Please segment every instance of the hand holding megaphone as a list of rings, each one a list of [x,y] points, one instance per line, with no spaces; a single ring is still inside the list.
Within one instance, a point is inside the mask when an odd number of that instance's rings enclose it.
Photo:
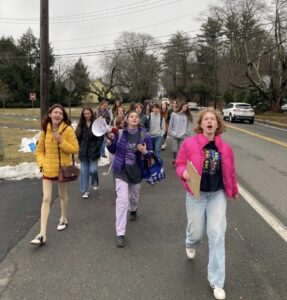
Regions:
[[[93,122],[92,127],[92,132],[95,136],[100,137],[104,135],[105,134],[114,133],[112,134],[117,134],[118,132],[118,128],[114,127],[112,127],[108,126],[104,118],[98,118]]]

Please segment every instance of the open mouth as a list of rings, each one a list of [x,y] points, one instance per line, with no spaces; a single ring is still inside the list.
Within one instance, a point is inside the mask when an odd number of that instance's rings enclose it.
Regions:
[[[209,129],[212,129],[212,125],[207,125],[208,130]]]

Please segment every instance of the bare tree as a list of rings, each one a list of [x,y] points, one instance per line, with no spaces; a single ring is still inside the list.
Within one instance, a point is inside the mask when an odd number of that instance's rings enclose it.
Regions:
[[[113,53],[106,62],[105,66],[106,70],[106,74],[105,78],[109,79],[108,88],[110,90],[116,87],[121,87],[127,89],[131,98],[136,100],[141,101],[150,97],[156,93],[158,76],[159,76],[160,66],[156,53],[155,46],[155,42],[152,36],[146,34],[130,32],[124,32],[116,41],[116,48]]]
[[[64,85],[65,81],[69,78],[73,68],[74,64],[72,61],[65,61],[59,58],[57,58],[55,62],[54,68],[55,80],[57,97],[59,102],[62,99],[63,95]]]

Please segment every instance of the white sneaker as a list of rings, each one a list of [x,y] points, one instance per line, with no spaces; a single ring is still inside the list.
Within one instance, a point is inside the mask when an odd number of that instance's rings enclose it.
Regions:
[[[85,192],[82,196],[82,198],[86,198],[85,199],[89,198],[89,192]]]
[[[210,284],[210,285],[213,290],[214,298],[218,300],[222,300],[226,299],[226,295],[224,289],[222,288],[220,288],[214,285]]]
[[[195,255],[195,249],[194,248],[186,247],[186,254],[189,259],[194,259]]]
[[[99,186],[98,185],[94,185],[93,188],[93,190],[98,190]]]

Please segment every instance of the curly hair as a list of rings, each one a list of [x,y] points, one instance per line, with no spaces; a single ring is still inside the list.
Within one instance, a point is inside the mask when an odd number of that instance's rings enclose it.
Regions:
[[[61,104],[54,104],[54,105],[50,107],[45,118],[43,120],[41,126],[42,124],[42,129],[46,134],[48,124],[49,122],[52,126],[52,121],[50,116],[48,115],[56,108],[58,108],[62,110],[63,114],[63,118],[62,122],[63,122],[70,126],[71,125],[71,121],[68,116],[64,108]]]
[[[199,112],[197,120],[197,125],[194,129],[195,132],[198,133],[203,133],[203,129],[201,127],[201,123],[203,118],[206,113],[211,113],[215,115],[218,125],[218,127],[215,132],[215,135],[221,134],[226,131],[226,126],[219,112],[214,109],[215,108],[209,107],[208,107]]]

